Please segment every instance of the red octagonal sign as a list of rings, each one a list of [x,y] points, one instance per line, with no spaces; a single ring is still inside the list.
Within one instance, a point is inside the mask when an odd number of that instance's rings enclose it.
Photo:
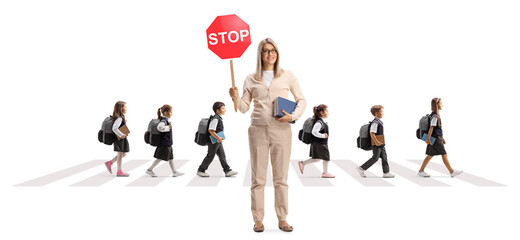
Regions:
[[[251,44],[249,25],[233,13],[232,15],[218,16],[207,29],[207,34],[208,48],[222,59],[239,58]]]

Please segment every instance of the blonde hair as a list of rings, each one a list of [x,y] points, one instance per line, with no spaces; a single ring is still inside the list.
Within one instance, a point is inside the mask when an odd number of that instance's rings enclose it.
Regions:
[[[270,38],[266,38],[260,42],[258,46],[257,59],[257,64],[255,76],[255,80],[262,81],[263,68],[262,59],[262,50],[265,44],[270,44],[273,46],[277,53],[277,59],[274,65],[274,78],[276,78],[280,76],[283,71],[280,67],[280,55],[278,47],[276,43]]]

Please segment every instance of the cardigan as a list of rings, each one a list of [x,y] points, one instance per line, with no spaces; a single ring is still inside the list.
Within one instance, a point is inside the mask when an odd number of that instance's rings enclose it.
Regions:
[[[286,124],[285,122],[279,122],[273,115],[273,102],[278,97],[282,97],[287,99],[290,91],[294,97],[297,104],[296,108],[291,115],[293,121],[299,119],[305,110],[306,102],[297,79],[291,71],[282,70],[280,77],[273,79],[269,86],[262,80],[256,80],[254,73],[247,76],[244,82],[242,97],[238,100],[237,108],[243,113],[245,113],[249,110],[251,102],[253,101],[254,107],[251,117],[251,125],[259,125],[263,126],[270,125],[276,125],[280,126]]]

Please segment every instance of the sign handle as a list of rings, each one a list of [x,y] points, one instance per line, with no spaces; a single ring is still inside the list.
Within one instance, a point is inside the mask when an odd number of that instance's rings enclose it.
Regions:
[[[233,60],[230,60],[230,66],[231,74],[232,86],[234,89],[235,85],[234,72],[233,64]],[[233,98],[234,105],[234,109],[236,113],[237,111],[237,102],[238,98]]]

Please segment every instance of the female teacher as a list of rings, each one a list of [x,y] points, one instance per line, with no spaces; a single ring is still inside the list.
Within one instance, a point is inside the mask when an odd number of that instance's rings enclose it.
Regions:
[[[237,87],[231,88],[229,92],[233,99],[238,98],[238,109],[243,113],[248,112],[252,99],[254,103],[254,108],[251,117],[251,125],[248,130],[251,164],[252,179],[251,192],[251,209],[255,224],[253,230],[260,233],[265,229],[262,223],[264,216],[264,193],[269,155],[270,156],[273,175],[273,181],[275,193],[275,209],[279,222],[279,230],[290,232],[294,229],[285,221],[288,213],[288,186],[287,181],[291,150],[292,131],[289,122],[297,120],[303,113],[306,106],[304,97],[297,80],[291,71],[280,69],[280,54],[276,43],[270,37],[260,42],[258,48],[256,72],[247,76],[244,82],[242,97],[240,99]],[[284,111],[284,116],[280,118],[273,117],[273,102],[278,96],[288,99],[289,91],[294,97],[298,107],[290,114]]]

